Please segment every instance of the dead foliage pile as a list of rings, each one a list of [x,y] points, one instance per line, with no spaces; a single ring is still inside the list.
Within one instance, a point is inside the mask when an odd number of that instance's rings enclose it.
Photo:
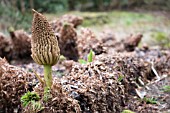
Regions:
[[[101,54],[105,52],[105,50],[100,40],[98,40],[94,33],[89,29],[87,28],[82,28],[78,37],[79,37],[77,41],[78,46],[78,50],[80,57],[80,58],[84,58],[87,59],[86,57],[90,50],[92,49],[94,51],[95,55],[97,55]]]
[[[147,50],[142,50],[136,51],[136,52],[135,56],[141,58],[145,60],[145,61],[152,62],[156,70],[158,70],[159,75],[166,74],[170,74],[170,50],[166,50],[154,49],[149,49]]]
[[[78,53],[77,44],[77,33],[75,28],[82,23],[83,19],[83,18],[77,16],[71,15],[63,15],[63,16],[56,20],[52,22],[51,21],[51,25],[54,31],[58,37],[59,45],[61,52],[61,54],[65,56],[68,59],[77,61],[79,57]]]
[[[54,22],[51,23],[52,27],[54,30],[56,34],[56,40],[58,37],[59,42],[59,46],[61,49],[61,54],[65,56],[66,58],[77,61],[79,57],[78,53],[77,44],[77,34],[75,28],[82,23],[83,19],[80,17],[72,15],[65,15],[63,16]],[[29,60],[31,53],[31,46],[30,41],[31,41],[30,37],[32,37],[25,32],[26,31],[21,30],[17,30],[15,31],[13,30],[9,32],[10,34],[10,35],[9,39],[2,34],[0,34],[0,39],[2,44],[0,44],[0,57],[6,57],[8,61],[15,60],[25,59],[28,58]]]
[[[17,30],[15,31],[11,31],[10,34],[11,37],[6,37],[4,36],[6,35],[0,34],[0,57],[4,57],[9,61],[14,60],[25,59],[29,58],[30,60],[31,50],[30,39],[31,39],[30,37],[25,31],[21,30]]]
[[[118,71],[115,73],[119,72],[123,73],[122,74],[118,76],[122,77],[122,83],[125,87],[126,91],[130,94],[134,94],[134,89],[137,88],[139,87],[137,86],[142,86],[142,81],[145,84],[149,82],[148,78],[152,76],[153,78],[154,76],[151,72],[151,65],[150,63],[145,61],[142,59],[134,57],[130,54],[126,53],[122,54],[116,54],[106,57],[100,56],[96,59],[98,59],[111,68],[111,70]]]
[[[128,98],[128,100],[125,107],[123,108],[125,109],[129,109],[137,113],[160,113],[158,106],[159,105],[150,104],[146,103],[146,102],[141,100],[141,99],[134,97],[133,97],[129,95]]]
[[[113,34],[109,32],[108,33],[106,32],[105,34],[105,32],[101,34],[101,38],[100,39],[103,46],[108,54],[114,54],[116,52],[133,52],[137,47],[141,40],[143,36],[142,34],[132,34],[128,36],[124,39],[120,40],[121,41],[116,40],[114,34]]]
[[[151,68],[149,63],[143,61],[143,60],[131,57],[127,55],[113,55],[115,56],[100,57],[96,58],[95,62],[90,63],[86,65],[84,65],[78,64],[74,66],[69,74],[61,79],[60,84],[62,84],[62,90],[63,90],[68,93],[71,98],[77,100],[82,112],[86,113],[91,112],[108,112],[106,113],[120,112],[123,110],[126,105],[128,100],[130,100],[129,95],[137,95],[135,91],[135,89],[142,85],[140,81],[142,81],[146,84],[149,80],[148,81],[147,77],[151,72]],[[136,110],[133,111],[137,111],[137,108]],[[52,97],[55,98],[57,97]]]
[[[2,57],[6,57],[7,59],[11,59],[11,55],[12,47],[11,40],[3,34],[1,32],[0,35],[0,56]]]
[[[28,86],[28,81],[31,81],[32,78],[31,75],[26,72],[20,68],[18,68],[14,66],[9,65],[5,59],[1,59],[0,57],[0,104],[0,112],[3,113],[13,113],[15,109],[18,113],[19,112],[21,108],[21,104],[20,99],[23,94],[27,92]]]
[[[59,37],[58,39],[59,45],[61,52],[61,54],[65,56],[68,59],[77,61],[79,57],[77,47],[77,34],[75,29],[72,24],[64,24],[61,26],[56,27],[58,28],[56,32],[59,33]]]
[[[44,98],[45,98],[44,95],[44,90],[41,84],[38,84],[34,89],[34,91],[38,93],[41,97],[41,98],[40,102],[43,107],[43,109],[39,111],[42,113],[48,113],[46,112],[51,113],[81,113],[81,110],[77,100],[74,99],[69,96],[68,93],[67,93],[62,90],[62,87],[61,83],[59,83],[57,79],[55,81],[54,79],[54,84],[52,86],[50,94],[48,98],[48,101],[45,101]],[[30,105],[29,105],[25,108],[23,108],[22,112],[25,113],[30,113],[35,112],[35,108],[34,110],[33,108],[30,103]]]
[[[65,23],[69,23],[73,25],[74,28],[78,27],[77,26],[82,24],[83,20],[83,18],[78,16],[66,14],[67,15],[64,15],[52,22],[51,23],[53,29],[55,30],[58,26],[59,25],[60,26]]]
[[[104,64],[100,62],[90,64],[86,65],[80,65],[74,66],[74,67],[69,75],[64,77],[62,80],[62,84],[65,91],[69,92],[70,96],[78,101],[81,108],[81,111],[85,113],[94,112],[106,112],[110,113],[115,112],[121,112],[124,105],[125,96],[124,95],[125,91],[124,86],[120,83],[116,77],[121,73],[112,73],[108,71],[109,67],[108,67]]]
[[[103,47],[101,42],[97,39],[93,32],[89,29],[84,28],[84,29],[81,30],[79,34],[77,32],[75,28],[76,27],[81,24],[83,20],[82,19],[81,17],[73,16],[69,15],[65,15],[63,16],[57,20],[51,23],[52,27],[59,37],[59,46],[61,50],[61,54],[65,56],[68,59],[76,61],[80,58],[84,58],[88,53],[90,50],[91,48],[95,53],[97,55],[102,53],[105,51]]]
[[[128,36],[124,42],[124,49],[127,51],[134,51],[136,47],[137,47],[143,36],[142,34],[132,35],[132,33],[129,37]]]
[[[10,34],[12,41],[13,48],[12,49],[12,58],[15,59],[23,59],[30,58],[31,52],[31,43],[30,45],[31,41],[31,37],[23,30],[18,30],[14,31],[11,31]]]

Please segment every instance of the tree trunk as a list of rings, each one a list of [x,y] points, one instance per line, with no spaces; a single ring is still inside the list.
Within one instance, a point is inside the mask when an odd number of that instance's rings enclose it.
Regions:
[[[20,0],[21,11],[24,15],[25,11],[25,4],[24,0]]]
[[[33,9],[34,9],[34,4],[33,0],[28,1],[30,2],[30,8]]]

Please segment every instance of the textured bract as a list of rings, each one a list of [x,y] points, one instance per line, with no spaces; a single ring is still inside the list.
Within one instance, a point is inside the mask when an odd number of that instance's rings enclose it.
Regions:
[[[55,65],[57,62],[59,58],[60,54],[60,50],[58,46],[58,42],[56,36],[54,35],[54,31],[52,29],[50,25],[47,21],[47,20],[43,15],[39,13],[34,10],[33,11],[34,15],[32,23],[32,36],[31,45],[32,57],[35,62],[41,65]]]

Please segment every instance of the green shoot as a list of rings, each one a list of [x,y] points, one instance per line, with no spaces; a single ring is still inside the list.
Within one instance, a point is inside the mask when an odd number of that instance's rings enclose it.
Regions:
[[[31,101],[31,105],[33,112],[37,113],[44,109],[44,108],[40,102]]]
[[[87,56],[87,61],[83,59],[79,59],[78,62],[82,64],[87,64],[89,61],[89,63],[92,62],[95,54],[93,51],[94,50],[90,50],[89,54]]]
[[[157,103],[156,99],[152,97],[153,98],[149,98],[145,97],[143,99],[146,103],[151,104],[157,104]]]
[[[88,62],[83,59],[79,59],[78,62],[82,64],[88,64],[86,63]]]
[[[166,92],[170,92],[170,85],[167,85],[163,86],[163,91]]]
[[[61,62],[67,59],[65,56],[61,55],[60,54],[59,61]]]
[[[123,80],[124,76],[123,75],[119,75],[118,80],[120,82]]]
[[[46,103],[51,96],[50,92],[50,88],[49,87],[45,87],[44,92],[44,100]]]
[[[21,97],[21,101],[24,107],[25,107],[32,101],[36,101],[40,100],[40,99],[39,95],[35,92],[28,92],[26,93]]]
[[[130,110],[124,110],[120,113],[136,113]]]
[[[94,53],[92,49],[91,48],[90,52],[87,57],[88,59],[87,60],[88,62],[92,62],[93,61]]]

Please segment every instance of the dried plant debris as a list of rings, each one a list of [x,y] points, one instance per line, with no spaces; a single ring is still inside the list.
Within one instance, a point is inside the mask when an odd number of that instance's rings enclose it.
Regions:
[[[116,52],[126,52],[124,51],[130,52],[134,51],[136,47],[137,47],[141,40],[143,36],[144,35],[140,34],[132,35],[132,34],[126,38],[125,39],[117,40],[116,39],[113,33],[108,32],[104,32],[100,34],[101,38],[102,39],[100,39],[102,43],[103,46],[108,54],[114,54]]]
[[[147,88],[142,88],[143,91],[147,92],[145,97],[153,99],[151,98],[155,98],[157,106],[158,106],[157,109],[161,110],[159,111],[164,111],[168,109],[170,110],[170,93],[165,91],[165,86],[170,86],[170,76],[167,76],[165,77],[160,80],[156,82],[155,81],[151,82],[153,83],[147,84]]]
[[[11,60],[12,56],[11,57],[11,53],[13,46],[12,48],[12,43],[10,39],[11,38],[6,37],[4,34],[0,33],[0,57],[5,57],[9,60]]]
[[[160,113],[159,109],[158,111],[158,106],[154,104],[146,104],[146,102],[145,101],[141,102],[143,101],[136,98],[137,97],[128,96],[129,99],[128,100],[125,107],[127,109],[129,109],[137,113]]]
[[[69,94],[63,91],[61,83],[56,79],[55,79],[53,83],[55,83],[52,86],[50,93],[49,99],[48,100],[44,100],[45,96],[44,98],[44,89],[41,85],[37,85],[34,89],[34,91],[38,93],[41,97],[40,103],[43,108],[42,110],[41,108],[41,113],[47,113],[45,112],[52,113],[81,113],[81,110],[79,104],[77,100],[72,98],[68,95]],[[23,109],[23,113],[30,113],[30,111],[34,111],[33,110],[31,106],[29,106]]]
[[[1,59],[0,57],[0,104],[0,112],[5,113],[13,113],[15,109],[18,112],[20,112],[21,106],[20,99],[23,94],[27,91],[28,87],[28,82],[26,81],[31,81],[32,77],[32,76],[21,69],[14,66],[9,65],[5,59]]]
[[[78,53],[77,44],[77,34],[75,29],[74,29],[72,24],[69,24],[65,23],[58,32],[60,36],[59,37],[59,46],[61,50],[61,54],[65,56],[66,57],[68,58],[66,59],[73,60],[77,61],[79,57]]]
[[[78,37],[79,37],[77,42],[78,46],[78,50],[80,57],[81,58],[82,58],[86,57],[88,53],[89,53],[91,49],[94,51],[95,55],[98,55],[104,53],[105,51],[104,47],[102,45],[101,41],[99,41],[95,35],[90,29],[86,28],[82,28]]]
[[[48,111],[49,113],[60,112],[74,112],[81,113],[79,112],[86,113],[101,112],[112,113],[121,112],[125,109],[129,109],[135,112],[143,113],[146,112],[157,112],[160,110],[158,104],[148,104],[140,99],[138,97],[135,91],[138,87],[145,87],[146,84],[153,80],[154,76],[151,70],[151,64],[145,60],[135,56],[135,52],[132,54],[124,53],[120,54],[116,53],[111,55],[105,55],[101,54],[96,56],[95,61],[82,65],[73,61],[69,61],[62,65],[68,65],[67,67],[72,70],[68,75],[61,78],[61,80],[55,79],[53,83],[50,99],[46,102],[43,100],[44,90],[41,85],[37,85],[33,90],[40,95],[41,99],[40,103],[43,108],[40,112],[44,113]],[[30,107],[23,108],[23,112],[28,113],[31,111]]]
[[[61,20],[59,19],[60,20],[55,23],[51,23],[52,28],[53,26],[54,32],[55,32],[59,42],[59,46],[61,50],[61,54],[65,56],[66,58],[70,60],[74,60],[77,61],[79,56],[78,54],[77,45],[77,36],[76,29],[75,29],[73,24],[71,23],[64,22],[62,18]]]
[[[18,30],[14,31],[11,31],[10,33],[12,41],[13,49],[12,48],[13,59],[21,59],[30,58],[31,52],[31,37],[23,30]]]
[[[142,112],[140,113],[149,112],[158,112],[163,109],[161,109],[156,103],[156,105],[148,104],[138,98],[135,89],[142,87],[144,87],[153,80],[154,76],[151,70],[151,63],[147,62],[142,59],[133,57],[134,56],[123,54],[116,54],[113,56],[98,56],[95,60],[95,62],[90,63],[86,65],[75,65],[72,70],[70,74],[64,78],[61,81],[66,91],[69,92],[70,96],[75,99],[79,101],[82,111],[87,112],[119,112],[123,109],[126,108],[136,112]],[[109,96],[109,100],[107,100],[108,98]],[[112,104],[114,105],[116,106],[112,106]],[[110,92],[115,92],[113,93]]]
[[[140,58],[141,58],[148,62],[152,62],[153,63],[156,70],[158,71],[159,75],[168,74],[170,74],[170,51],[168,50],[152,49],[148,49],[150,50],[139,50],[135,51],[135,52],[134,56]]]
[[[29,59],[32,57],[30,57],[31,53],[31,39],[30,37],[25,31],[21,30],[17,30],[15,31],[10,31],[10,36],[12,37],[7,37],[1,33],[0,34],[0,57],[4,57],[9,61],[16,60],[27,59],[25,58]]]
[[[133,35],[131,34],[130,36],[125,39],[124,44],[124,49],[127,51],[134,51],[135,49],[135,47],[137,47],[143,36],[142,34]]]
[[[32,75],[36,73],[42,77],[43,72],[42,67],[37,65],[34,63],[18,65],[32,74],[27,73],[21,69],[8,64],[5,59],[0,59],[0,104],[0,112],[6,113],[17,112],[31,113],[35,112],[46,113],[46,112],[53,113],[113,113],[121,112],[124,110],[131,110],[138,113],[154,113],[168,111],[170,108],[170,101],[169,92],[164,91],[164,86],[169,86],[170,76],[170,50],[151,49],[144,45],[142,49],[136,48],[142,39],[142,34],[132,35],[121,41],[116,40],[113,33],[104,33],[98,37],[89,29],[85,28],[81,29],[80,32],[76,32],[76,27],[81,24],[82,18],[70,15],[65,15],[50,24],[55,31],[56,39],[58,38],[59,45],[62,55],[67,58],[64,60],[59,60],[59,65],[53,67],[53,75],[54,79],[51,91],[48,96],[49,100],[46,100],[44,94],[44,88]],[[0,55],[10,60],[14,58],[25,58],[25,55],[30,56],[30,36],[20,29],[16,31],[11,32],[11,40],[0,33]],[[20,98],[27,90],[34,91],[40,95],[40,100],[30,104],[25,108],[21,107]],[[80,58],[87,60],[87,55],[91,50],[93,50],[95,54],[95,58],[92,62],[88,62],[85,64],[81,64],[76,61]],[[157,75],[159,75],[160,79],[155,81]],[[60,75],[60,79],[57,79],[58,75]]]
[[[53,113],[53,111],[58,112],[65,113],[63,112],[70,113],[80,113],[81,110],[77,100],[74,99],[69,96],[68,93],[67,93],[63,91],[61,83],[57,82],[59,80],[53,80],[55,81],[52,87],[51,93],[53,98],[51,98],[52,100],[47,103],[46,106],[50,107],[47,110],[47,111],[51,111]]]
[[[68,74],[70,72],[72,68],[72,67],[77,63],[72,60],[66,60],[62,62],[62,64],[65,68],[65,70]]]
[[[166,74],[170,75],[170,51],[168,52],[161,57],[156,60],[155,61],[155,66],[156,70],[159,70],[159,74]]]
[[[64,89],[68,92],[70,96],[78,101],[83,112],[83,113],[104,112],[108,113],[119,112],[122,110],[122,106],[124,105],[124,98],[125,100],[124,93],[124,86],[120,84],[118,85],[117,79],[116,77],[116,73],[112,73],[106,70],[110,67],[108,67],[103,64],[99,62],[97,63],[91,63],[87,65],[78,65],[74,67],[69,75],[70,76],[67,76],[61,81]]]
[[[126,86],[126,90],[130,92],[131,93],[133,93],[135,87],[136,88],[140,86],[142,86],[147,83],[148,83],[150,79],[147,78],[153,78],[154,76],[151,72],[151,63],[147,62],[142,59],[134,57],[130,54],[125,53],[123,54],[116,54],[105,57],[99,56],[95,58],[103,62],[114,70],[118,71],[122,73],[123,79],[122,83]]]
[[[83,20],[83,18],[78,16],[66,14],[66,15],[61,16],[61,17],[56,20],[51,22],[52,27],[54,28],[52,29],[55,29],[59,26],[57,25],[61,25],[63,23],[68,23],[72,24],[75,29],[77,26],[82,24]]]
[[[75,29],[78,25],[81,25],[83,21],[83,18],[79,16],[66,14],[67,15],[63,15],[60,19],[61,20],[64,22],[68,23],[72,23]]]
[[[108,112],[106,113],[120,112],[122,111],[128,99],[128,95],[136,95],[135,90],[137,88],[144,85],[142,83],[147,84],[149,81],[146,76],[149,76],[151,67],[149,63],[142,61],[144,60],[134,58],[130,56],[126,55],[116,55],[114,56],[110,56],[100,57],[100,56],[96,58],[95,62],[89,63],[86,65],[75,65],[69,75],[64,77],[61,81],[62,84],[65,91],[69,92],[70,96],[75,99],[78,100],[82,111],[86,112],[84,113],[91,112]]]
[[[61,54],[65,56],[67,59],[77,61],[79,57],[77,46],[77,33],[75,28],[82,23],[83,19],[80,17],[72,15],[63,15],[62,17],[55,21],[51,22],[51,25],[58,38],[59,42],[59,46],[61,50]]]
[[[99,35],[100,37],[99,41],[100,39],[102,43],[105,47],[114,47],[114,46],[117,41],[114,34],[111,32],[105,32],[107,31],[103,32]]]

